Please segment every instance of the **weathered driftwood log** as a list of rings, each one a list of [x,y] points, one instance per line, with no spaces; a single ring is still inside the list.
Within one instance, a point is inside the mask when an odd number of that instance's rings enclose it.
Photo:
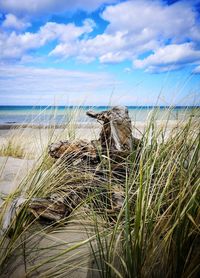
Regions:
[[[140,142],[140,140],[132,136],[132,129],[131,120],[128,113],[128,109],[123,106],[116,106],[111,109],[97,113],[93,111],[88,111],[87,115],[98,120],[102,122],[102,131],[101,129],[99,140],[95,141],[88,142],[81,140],[76,142],[62,141],[49,145],[49,154],[54,158],[61,158],[59,157],[78,159],[76,158],[86,159],[90,159],[90,161],[95,163],[99,161],[99,150],[96,145],[100,146],[101,151],[103,155],[108,156],[113,160],[117,160],[119,162],[121,158],[125,158],[135,149],[136,149]]]
[[[29,204],[29,209],[36,217],[44,219],[47,219],[51,221],[58,221],[69,215],[73,210],[75,208],[79,205],[85,196],[83,196],[83,190],[81,191],[80,189],[75,191],[76,190],[69,189],[67,193],[62,196],[55,194],[51,196],[48,198],[33,198]]]
[[[73,142],[67,141],[61,141],[57,143],[54,143],[49,146],[49,152],[50,156],[56,159],[61,158],[67,160],[72,165],[80,165],[80,167],[84,167],[84,161],[97,165],[100,161],[100,153],[112,160],[112,166],[113,172],[118,173],[120,177],[123,168],[124,158],[127,158],[133,150],[137,148],[140,141],[132,136],[132,129],[131,120],[128,113],[128,108],[121,106],[115,106],[109,110],[96,113],[93,111],[88,111],[87,115],[101,122],[102,122],[102,129],[98,140],[89,142],[81,140]],[[62,200],[54,198],[54,201],[51,197],[48,199],[34,199],[30,205],[31,212],[36,216],[41,216],[44,218],[51,220],[58,220],[69,215],[72,211],[88,194],[84,191],[84,185],[82,189],[82,195],[80,188],[76,193],[76,189],[68,192],[66,197]],[[112,192],[111,197],[112,209],[117,211],[121,208],[124,198],[123,194],[116,192]]]
[[[13,200],[11,204],[7,206],[5,214],[2,223],[2,231],[4,232],[10,228],[10,224],[16,222],[13,220],[16,220],[21,208],[26,204],[26,207],[30,213],[31,213],[37,218],[46,222],[44,223],[58,222],[64,218],[70,215],[73,210],[86,198],[87,194],[85,194],[85,189],[79,187],[75,190],[71,189],[64,193],[62,197],[58,194],[54,194],[47,198],[33,198],[29,200],[23,197],[19,197]],[[1,229],[0,234],[1,236]]]
[[[131,120],[128,113],[128,108],[121,106],[115,106],[109,110],[96,113],[88,110],[87,115],[102,123],[102,128],[99,139],[95,141],[88,142],[81,140],[73,142],[65,141],[61,141],[57,143],[54,143],[49,146],[49,152],[50,156],[56,159],[60,158],[66,160],[70,165],[75,166],[77,165],[83,168],[87,165],[96,165],[100,164],[101,153],[111,161],[113,173],[118,174],[118,178],[120,178],[122,172],[126,173],[125,168],[123,165],[126,158],[130,155],[133,150],[137,148],[141,141],[132,136],[132,129]],[[74,208],[78,206],[87,195],[88,191],[83,187],[76,187],[76,184],[73,190],[69,189],[63,194],[63,198],[56,196],[51,196],[48,198],[33,198],[29,204],[29,210],[37,217],[47,219],[51,221],[58,221],[67,216],[72,212]],[[111,209],[117,211],[123,206],[124,197],[122,193],[113,191],[111,195],[111,202],[112,204]],[[91,167],[90,169],[95,169]]]
[[[47,219],[51,221],[58,221],[65,217],[66,213],[66,207],[63,201],[59,200],[54,200],[43,198],[33,198],[29,204],[29,210],[32,212],[34,216],[38,218],[41,217]]]
[[[96,113],[92,111],[88,111],[87,114],[89,116],[103,122],[103,126],[100,135],[99,141],[100,141],[103,152],[107,153],[109,151],[110,153],[118,151],[118,152],[122,152],[129,153],[132,151],[133,147],[133,140],[132,131],[131,120],[128,114],[128,110],[126,107],[120,106],[116,106],[111,109],[111,110],[100,112],[102,113]]]
[[[56,159],[61,158],[61,157],[69,161],[72,165],[76,165],[83,161],[87,161],[94,164],[99,162],[99,159],[97,149],[93,142],[88,142],[81,140],[72,142],[66,141],[60,141],[56,143],[51,144],[49,147],[49,152],[50,156]]]

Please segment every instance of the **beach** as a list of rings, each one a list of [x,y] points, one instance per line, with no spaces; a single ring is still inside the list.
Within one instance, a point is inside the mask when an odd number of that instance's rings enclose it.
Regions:
[[[0,168],[6,165],[5,169],[9,180],[0,178],[0,190],[3,194],[12,192],[31,168],[38,159],[42,156],[44,152],[48,151],[48,146],[53,143],[60,141],[64,141],[68,140],[72,142],[82,140],[88,142],[92,140],[98,140],[100,132],[102,127],[101,123],[90,123],[73,123],[73,125],[58,125],[50,126],[52,125],[23,124],[25,125],[17,124],[0,124],[0,149],[6,148],[9,144],[13,144],[13,148],[19,149],[21,148],[23,154],[22,157],[10,154],[10,156],[0,156],[1,159],[0,164]],[[156,120],[156,128],[159,130],[165,129],[165,137],[167,138],[172,131],[177,126],[178,122],[177,120]],[[132,133],[134,137],[141,139],[145,132],[148,123],[146,122],[139,121],[132,123]],[[17,162],[14,160],[18,158]]]
[[[46,150],[49,144],[62,140],[64,141],[69,140],[84,140],[89,141],[98,139],[102,127],[100,123],[79,124],[81,123],[70,126],[58,125],[54,126],[34,125],[27,124],[22,126],[19,124],[1,124],[0,129],[0,148],[7,145],[9,141],[13,144],[14,148],[18,148],[22,147],[24,156],[19,158],[10,156],[0,156],[0,162],[1,175],[0,184],[0,205],[2,205],[4,197],[13,193],[34,168],[38,160]],[[31,245],[36,243],[38,250],[45,248],[51,244],[52,247],[50,253],[52,256],[60,252],[62,250],[56,250],[54,246],[60,242],[66,242],[65,247],[68,241],[77,242],[83,240],[87,240],[88,236],[85,233],[79,217],[79,221],[74,223],[69,224],[65,231],[55,234],[53,242],[50,235],[43,236],[37,235],[26,243],[27,255]],[[69,268],[70,277],[94,277],[99,277],[94,271],[87,272],[87,268],[92,264],[92,260],[88,254],[88,248],[87,246],[79,250],[83,256],[86,251],[86,260],[83,266],[74,270]],[[16,268],[15,274],[12,273],[12,267],[4,277],[10,276],[8,277],[18,278],[25,277],[26,274],[24,269],[22,251],[19,251],[13,255],[18,257],[17,262],[13,264],[13,268]],[[146,122],[138,122],[133,124],[133,135],[138,138],[141,138],[146,126]],[[171,121],[169,124],[168,132],[176,126],[176,121]],[[34,254],[29,254],[36,265],[38,262]],[[157,123],[160,129],[167,122],[160,121]],[[37,254],[41,261],[44,254],[41,250]],[[45,271],[46,265],[40,269],[40,273]],[[24,237],[29,237],[30,230]],[[69,261],[68,256],[64,260]],[[31,228],[35,230],[35,225]],[[31,267],[29,264],[25,267]],[[70,256],[75,256],[70,253]]]
[[[98,140],[101,128],[101,123],[90,124],[92,123],[78,124],[71,126],[67,126],[61,125],[53,126],[36,125],[32,126],[28,125],[24,125],[22,128],[21,125],[12,125],[0,124],[0,146],[6,145],[10,139],[15,141],[15,144],[21,144],[28,153],[41,154],[45,147],[46,147],[50,144],[60,140],[72,140],[87,140],[85,141]],[[133,136],[137,138],[141,138],[144,133],[147,123],[139,121],[132,124]],[[161,121],[156,122],[158,129],[163,129],[167,123],[166,137],[170,133],[172,129],[176,127],[178,121],[174,120],[170,120],[168,121],[165,120]]]
[[[57,175],[57,170],[49,160],[48,149],[48,145],[61,141],[77,142],[81,140],[88,142],[99,139],[100,134],[102,127],[102,123],[94,120],[86,122],[72,121],[65,123],[30,123],[0,123],[0,203],[3,220],[11,208],[13,200],[18,196],[23,199],[33,195],[35,198],[34,191],[37,192],[37,187],[45,193],[45,186],[52,183],[52,188],[60,186],[55,179]],[[48,226],[35,221],[26,229],[22,233],[13,244],[9,237],[4,239],[1,245],[1,252],[7,244],[12,243],[11,254],[3,269],[2,277],[20,278],[29,276],[29,272],[32,277],[50,277],[47,275],[57,275],[61,277],[79,278],[99,278],[98,263],[95,261],[89,238],[95,237],[96,233],[93,221],[90,214],[92,211],[88,210],[87,206],[76,210],[69,219],[64,226],[48,228]],[[136,138],[143,140],[147,136],[146,144],[150,146],[152,143],[152,138],[156,137],[156,144],[163,140],[167,142],[168,138],[172,138],[176,131],[184,127],[188,120],[169,119],[158,117],[151,125],[151,121],[134,121],[132,117],[132,135]],[[3,210],[5,209],[4,200],[8,199],[5,212]],[[105,222],[101,222],[100,229],[104,227]],[[119,268],[117,264],[113,262],[113,266]],[[48,180],[48,175],[53,177]],[[99,243],[95,243],[96,249]],[[60,269],[61,265],[64,270]]]
[[[89,106],[71,107],[58,106],[60,107],[48,106],[40,106],[36,107],[30,106],[0,106],[0,146],[7,144],[9,140],[15,141],[15,144],[20,143],[29,153],[40,154],[48,144],[54,143],[57,140],[94,140],[98,139],[102,125],[101,121],[97,122],[97,121],[87,116],[85,113],[91,109],[98,113],[110,108],[107,106],[91,107]],[[198,112],[198,108],[194,107],[142,107],[128,106],[129,116],[132,122],[132,132],[134,137],[139,138],[143,136],[146,127],[152,119],[155,120],[156,128],[161,129],[166,127],[165,137],[167,136],[174,127],[176,127],[177,123],[183,123],[194,113]]]
[[[59,268],[59,264],[64,262],[68,266],[64,276],[67,275],[72,278],[93,278],[95,272],[87,271],[93,263],[93,261],[90,255],[89,245],[80,246],[78,253],[76,250],[65,253],[60,257],[60,253],[61,253],[72,246],[88,239],[88,233],[85,229],[86,222],[81,220],[81,212],[77,219],[74,217],[63,230],[55,232],[45,233],[44,226],[42,226],[38,223],[33,224],[24,234],[22,238],[16,241],[15,246],[21,245],[21,239],[25,242],[26,245],[25,250],[27,258],[26,264],[24,264],[24,251],[23,247],[17,248],[9,260],[9,266],[1,274],[1,278],[23,278],[27,277],[27,271],[30,270],[52,256],[58,256],[56,262],[42,265],[39,270],[33,271],[33,277],[45,277],[42,275],[48,275],[48,269],[54,268],[55,273]],[[27,177],[34,167],[37,167],[37,161],[44,151],[49,141],[49,129],[33,128],[25,128],[13,129],[9,127],[0,130],[0,147],[7,144],[6,143],[11,137],[17,144],[21,144],[24,148],[26,153],[24,157],[18,158],[10,156],[0,156],[0,167],[1,171],[0,178],[0,206],[2,205],[5,198],[18,190],[19,186]],[[80,128],[79,132],[80,138],[89,138],[89,136],[94,137],[88,128]],[[55,134],[55,138],[64,131],[59,128]],[[65,140],[65,136],[58,137]],[[48,253],[44,252],[47,248],[49,249]],[[1,244],[1,252],[3,252],[3,248]],[[9,237],[6,242],[9,243]],[[82,257],[80,262],[80,256]]]

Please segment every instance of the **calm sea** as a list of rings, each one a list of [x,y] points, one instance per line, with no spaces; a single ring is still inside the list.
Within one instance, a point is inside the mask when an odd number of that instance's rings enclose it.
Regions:
[[[86,116],[86,111],[90,109],[97,111],[107,110],[110,107],[102,106],[96,106],[92,107],[86,106],[79,107],[71,106],[66,107],[62,106],[57,107],[51,106],[45,107],[47,106],[0,106],[0,124],[20,124],[24,123],[41,124],[51,124],[49,123],[63,124],[68,122],[72,119],[75,118],[78,124],[79,123],[94,122],[94,120]],[[194,107],[188,107],[190,108],[182,107],[176,107],[172,108],[166,107],[129,106],[129,114],[133,122],[134,121],[146,121],[149,116],[156,110],[156,120],[165,120],[169,117],[170,120],[182,119],[193,113]],[[195,110],[198,109],[200,108],[195,108]]]

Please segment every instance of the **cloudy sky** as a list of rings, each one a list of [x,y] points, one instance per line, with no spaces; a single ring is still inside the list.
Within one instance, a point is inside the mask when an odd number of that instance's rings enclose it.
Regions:
[[[200,104],[200,0],[176,1],[156,0],[27,0],[0,0],[0,105],[69,105],[77,104],[94,105],[120,104],[131,105],[172,105],[187,105]]]

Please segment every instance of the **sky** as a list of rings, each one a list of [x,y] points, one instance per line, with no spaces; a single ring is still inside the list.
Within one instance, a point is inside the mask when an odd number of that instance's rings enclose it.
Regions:
[[[182,0],[176,1],[156,0],[43,0],[0,0],[0,105],[133,105],[200,105],[200,0]]]

